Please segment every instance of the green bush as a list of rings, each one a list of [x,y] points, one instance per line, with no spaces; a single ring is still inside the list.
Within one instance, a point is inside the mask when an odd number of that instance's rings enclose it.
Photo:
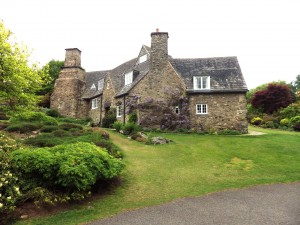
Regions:
[[[43,133],[45,134],[41,134],[35,137],[25,139],[24,142],[24,144],[38,147],[52,147],[57,145],[65,143],[64,142],[64,138],[62,137],[56,137],[51,133]]]
[[[56,110],[54,109],[49,109],[46,111],[46,115],[56,118],[61,117],[60,113]]]
[[[241,132],[237,130],[221,130],[223,131],[218,131],[217,134],[220,135],[241,135]]]
[[[82,130],[84,128],[80,125],[71,123],[65,123],[61,124],[58,126],[59,128],[67,131],[74,128]]]
[[[112,126],[112,128],[116,129],[117,133],[118,132],[122,129],[123,125],[123,123],[119,121],[115,121]]]
[[[13,132],[28,133],[32,131],[35,131],[41,128],[42,125],[41,124],[33,123],[17,123],[19,124],[15,124],[9,125],[9,126],[5,128],[5,131],[9,132]]]
[[[0,223],[5,223],[7,218],[10,214],[16,207],[17,202],[21,195],[18,184],[18,177],[12,171],[10,157],[10,153],[18,148],[16,141],[2,133],[0,133],[0,216],[1,220]]]
[[[100,148],[93,144],[82,142],[59,145],[52,148],[22,149],[12,152],[12,162],[15,170],[26,179],[32,179],[37,181],[35,182],[43,185],[41,186],[50,190],[61,190],[70,193],[84,192],[89,191],[94,184],[98,181],[111,179],[119,175],[125,165],[119,160],[114,158]]]
[[[67,132],[69,131],[59,129],[52,132],[52,134],[53,136],[58,137],[67,137],[71,136],[71,133]]]
[[[9,116],[7,116],[4,112],[0,111],[0,120],[9,120],[10,119]]]
[[[297,124],[298,123],[300,123],[300,116],[294,116],[296,117],[292,117],[290,120],[290,125],[293,126]]]
[[[140,126],[136,125],[138,124],[130,123],[126,123],[122,128],[124,134],[127,135],[131,135],[136,133],[141,130]]]
[[[111,108],[106,114],[102,120],[102,127],[109,128],[111,128],[113,124],[116,120],[116,110],[115,108]]]
[[[137,119],[137,115],[134,111],[133,113],[130,113],[128,117],[128,123],[137,123],[138,117]]]
[[[283,118],[285,119],[280,120],[280,125],[283,126],[288,126],[290,121],[289,120],[288,118]]]
[[[274,122],[272,121],[268,121],[264,123],[265,127],[268,128],[276,128]]]
[[[43,126],[40,131],[46,133],[50,133],[59,129],[58,126],[46,125],[47,126]]]
[[[9,126],[9,123],[5,121],[1,121],[0,124],[0,131],[3,130]]]
[[[118,147],[109,140],[101,140],[95,143],[97,147],[98,146],[102,148],[105,148],[108,152],[108,153],[114,157],[119,158],[123,158],[123,155],[119,147]]]
[[[57,121],[64,123],[73,123],[82,125],[86,125],[90,123],[91,123],[91,119],[90,118],[86,119],[82,119],[68,118],[57,118]]]
[[[259,117],[256,117],[251,120],[251,124],[256,125],[258,125],[262,124],[263,120]]]
[[[298,101],[296,102],[291,104],[287,107],[281,110],[280,113],[281,118],[290,118],[300,115],[300,101]]]
[[[26,111],[28,112],[24,112],[14,115],[11,119],[10,117],[10,121],[11,123],[28,122],[38,122],[47,125],[57,125],[57,121],[55,118],[48,116],[41,112],[36,112]]]

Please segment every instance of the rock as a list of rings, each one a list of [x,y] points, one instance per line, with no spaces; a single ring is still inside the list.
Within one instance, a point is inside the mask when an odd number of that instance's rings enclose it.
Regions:
[[[19,217],[22,219],[27,219],[28,217],[28,215],[24,215],[26,214],[22,215]]]
[[[139,135],[143,138],[147,139],[148,137],[145,133],[141,132],[138,132]]]
[[[170,142],[170,140],[162,137],[154,137],[151,139],[152,143],[156,145],[157,144],[166,144]]]

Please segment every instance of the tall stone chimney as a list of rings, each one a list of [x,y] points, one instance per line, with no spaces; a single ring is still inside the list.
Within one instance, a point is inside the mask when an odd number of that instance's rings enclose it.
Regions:
[[[66,49],[65,61],[64,66],[60,73],[58,78],[55,82],[54,90],[51,98],[51,102],[50,107],[57,110],[61,115],[69,117],[78,118],[82,118],[87,116],[86,110],[87,104],[81,98],[82,92],[84,89],[85,84],[84,77],[84,71],[81,66],[81,51],[75,47]]]
[[[168,61],[168,37],[169,37],[167,32],[159,32],[159,29],[156,29],[156,32],[152,32],[151,35],[151,54],[150,59],[151,65],[151,69],[158,70],[162,69],[166,64]]]
[[[67,48],[66,51],[64,67],[80,67],[81,69],[81,51],[79,49],[75,48]]]

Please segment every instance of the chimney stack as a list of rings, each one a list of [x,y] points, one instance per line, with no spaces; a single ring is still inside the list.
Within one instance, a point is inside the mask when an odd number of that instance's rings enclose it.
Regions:
[[[64,67],[68,68],[72,67],[76,67],[76,68],[80,67],[81,69],[81,51],[79,49],[75,48],[69,48],[64,50],[66,50],[66,51]]]
[[[156,32],[151,32],[151,54],[150,59],[151,65],[151,69],[161,69],[165,66],[168,61],[168,37],[169,37],[167,32],[159,32],[159,30],[157,27]]]

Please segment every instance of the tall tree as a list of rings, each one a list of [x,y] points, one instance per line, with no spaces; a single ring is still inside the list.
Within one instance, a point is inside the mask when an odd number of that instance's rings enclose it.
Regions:
[[[293,97],[291,93],[291,91],[288,85],[274,84],[270,83],[267,87],[267,89],[260,91],[256,92],[252,98],[251,103],[253,107],[258,109],[262,109],[264,113],[270,114],[281,108],[287,107],[287,106],[293,102]]]
[[[34,107],[37,100],[35,93],[40,87],[42,82],[41,75],[38,68],[36,64],[29,66],[28,63],[29,54],[27,48],[18,44],[15,39],[10,30],[5,27],[2,21],[0,21],[0,109],[5,111],[10,110],[19,110]]]

